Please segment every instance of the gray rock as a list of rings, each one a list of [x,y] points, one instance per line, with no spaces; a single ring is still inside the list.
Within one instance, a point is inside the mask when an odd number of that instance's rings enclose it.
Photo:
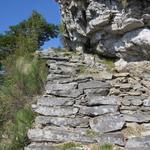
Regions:
[[[109,83],[100,81],[93,80],[85,83],[79,83],[78,87],[80,88],[78,89],[85,89],[83,90],[88,89],[102,88],[110,88],[111,87]]]
[[[47,84],[45,88],[46,89],[46,93],[50,95],[53,95],[61,97],[68,97],[75,98],[79,96],[84,92],[81,90],[76,89],[77,87],[77,83],[72,83],[64,84],[54,83],[56,84],[52,83],[51,84]]]
[[[71,98],[66,98],[54,97],[50,97],[46,96],[48,97],[44,96],[46,97],[42,96],[44,97],[39,97],[37,103],[37,105],[48,106],[70,106],[74,104],[74,100],[70,99]]]
[[[70,78],[70,75],[65,75],[53,74],[49,74],[47,77],[47,81],[59,80],[60,79]],[[61,72],[60,71],[60,73],[61,73]]]
[[[147,136],[143,137],[138,137],[132,138],[127,141],[127,143],[125,147],[126,150],[134,150],[138,149],[138,150],[142,149],[145,150],[149,150],[150,146],[150,139],[149,141],[150,137],[150,136]]]
[[[68,108],[54,107],[40,106],[35,106],[37,107],[33,108],[35,112],[46,116],[61,116],[59,117],[64,116],[68,116],[78,114],[76,113],[80,110],[78,108],[66,107]]]
[[[63,130],[62,128],[60,129],[31,129],[28,131],[28,135],[29,139],[33,142],[33,141],[36,142],[66,142],[71,141],[87,143],[92,143],[96,142],[96,139],[82,133],[81,133],[78,131],[75,132],[70,130]]]
[[[90,120],[90,126],[94,131],[103,133],[108,132],[119,130],[121,130],[125,123],[124,118],[122,116],[118,115],[115,116],[111,115],[107,115],[105,116],[97,117]]]
[[[72,90],[77,88],[77,83],[71,83],[65,84],[53,83],[49,83],[51,84],[47,84],[45,88],[47,93],[53,93],[55,91],[67,91]]]
[[[88,97],[87,95],[88,104],[89,106],[104,105],[117,105],[118,100],[119,101],[117,97],[113,96],[108,96],[104,97],[106,96],[101,96],[89,95]]]
[[[148,115],[141,113],[143,112],[138,112],[140,113],[128,114],[124,114],[124,117],[125,121],[130,122],[135,122],[140,123],[149,122],[150,120],[150,115],[146,114]]]
[[[134,99],[130,102],[135,106],[139,106],[143,104],[141,103],[143,103],[141,99]]]
[[[99,96],[97,95],[102,96],[107,96],[109,93],[109,88],[102,88],[98,89],[88,89],[84,90],[84,93],[87,95],[96,95]]]
[[[72,1],[74,0],[67,1],[59,0],[61,8],[62,16],[62,20],[65,25],[65,31],[64,36],[67,46],[71,49],[75,50],[78,48],[83,51],[89,52],[97,50],[101,54],[99,55],[104,55],[108,57],[117,57],[126,59],[132,61],[144,59],[149,59],[150,54],[149,50],[149,46],[148,33],[135,34],[137,30],[149,30],[150,25],[150,21],[149,19],[150,15],[149,8],[150,7],[149,0],[141,1],[140,0],[136,1],[123,1],[119,0],[119,1],[115,0],[107,1],[97,1],[93,0],[85,1]],[[125,38],[124,37],[126,34],[131,35]]]
[[[106,105],[108,106],[103,105],[105,106],[101,106],[87,107],[81,107],[79,113],[82,114],[90,116],[96,116],[105,114],[109,113],[113,113],[117,112],[118,108],[118,106],[112,106]]]
[[[62,126],[78,127],[77,126],[83,127],[87,127],[89,123],[89,119],[85,117],[79,118],[69,118],[55,117],[39,116],[37,116],[35,120],[36,125],[37,124],[49,125]]]
[[[91,136],[86,133],[86,130],[74,129],[57,128],[53,128],[49,129],[43,128],[45,129],[31,129],[28,131],[28,135],[29,139],[33,142],[55,142],[59,143],[62,142],[67,142],[71,141],[85,143],[99,143],[101,144],[106,143],[115,144],[119,145],[124,146],[124,143],[125,144],[123,135],[120,133],[113,133],[105,134],[99,135],[101,134],[96,134],[96,133]]]
[[[101,144],[108,143],[117,145],[124,146],[125,144],[125,139],[122,133],[118,132],[114,133],[116,132],[112,133],[109,133],[103,134],[99,137],[97,139],[98,143]]]
[[[118,72],[121,71],[126,67],[127,63],[125,60],[121,59],[119,61],[115,62],[115,68]]]
[[[148,97],[148,98],[144,100],[143,105],[147,107],[150,107],[150,97]]]
[[[28,146],[23,149],[25,150],[59,150],[59,149],[49,144],[43,143],[34,143],[32,144],[31,144]]]
[[[111,28],[113,33],[118,34],[122,34],[129,31],[133,31],[132,30],[140,28],[144,26],[144,24],[142,20],[140,20],[133,18],[129,18],[125,19],[122,23],[122,27],[121,25],[119,28],[117,24],[112,24]],[[122,19],[121,17],[120,19]]]

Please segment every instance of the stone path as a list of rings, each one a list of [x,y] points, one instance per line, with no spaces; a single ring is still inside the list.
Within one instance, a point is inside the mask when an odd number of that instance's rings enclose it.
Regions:
[[[147,78],[143,78],[140,76],[145,74],[138,74],[138,76],[134,75],[128,71],[115,73],[112,74],[108,72],[106,66],[102,63],[97,63],[98,61],[92,58],[94,56],[86,55],[83,57],[76,54],[72,55],[65,52],[56,52],[51,50],[42,55],[43,58],[48,59],[47,64],[49,69],[49,73],[45,87],[44,95],[37,98],[37,104],[32,105],[33,111],[37,113],[37,116],[33,128],[28,131],[28,137],[32,143],[25,148],[25,150],[52,150],[59,149],[56,145],[62,143],[71,141],[80,143],[83,145],[98,143],[98,144],[111,143],[112,145],[116,145],[125,150],[150,150],[150,96],[150,80]],[[82,148],[75,148],[69,150],[89,150],[83,146]]]

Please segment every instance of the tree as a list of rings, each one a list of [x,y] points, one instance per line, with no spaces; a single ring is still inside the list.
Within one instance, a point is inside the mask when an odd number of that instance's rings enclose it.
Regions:
[[[28,19],[23,21],[16,25],[12,26],[10,26],[9,31],[6,31],[4,35],[0,35],[0,51],[3,52],[7,50],[7,51],[9,50],[11,52],[15,51],[16,49],[19,50],[21,45],[21,47],[25,46],[24,48],[28,50],[26,51],[34,51],[41,47],[44,43],[44,42],[56,37],[57,37],[58,33],[58,26],[53,24],[48,23],[43,17],[42,15],[35,11],[33,11],[31,15]],[[22,44],[20,43],[23,42]]]

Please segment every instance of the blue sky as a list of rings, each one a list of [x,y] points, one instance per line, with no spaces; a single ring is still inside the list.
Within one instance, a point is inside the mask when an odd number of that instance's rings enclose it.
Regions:
[[[0,33],[2,33],[6,30],[8,30],[8,28],[10,25],[14,25],[25,19],[30,16],[33,10],[35,10],[42,14],[47,21],[51,23],[58,24],[60,21],[60,16],[59,7],[55,0],[0,0]],[[57,47],[61,45],[59,39],[57,38],[58,39],[54,39],[44,44],[46,45],[42,46],[45,48],[53,46],[53,47]]]

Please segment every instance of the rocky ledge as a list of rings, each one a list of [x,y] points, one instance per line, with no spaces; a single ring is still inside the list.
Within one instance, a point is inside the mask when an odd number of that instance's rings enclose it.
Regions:
[[[129,61],[135,61],[145,59],[150,60],[150,0],[57,0],[60,4],[62,16],[62,21],[64,32],[64,42],[66,46],[73,50],[91,52],[95,52],[108,57],[116,57],[123,58]]]
[[[71,142],[78,143],[78,147],[70,148],[70,150],[89,150],[89,144],[102,144],[109,143],[121,150],[149,150],[150,146],[150,62],[148,61],[128,63],[122,60],[116,62],[112,72],[110,69],[110,64],[103,60],[101,60],[96,56],[88,54],[81,55],[81,54],[64,51],[60,51],[58,52],[51,49],[44,53],[38,53],[43,59],[47,59],[47,65],[49,73],[45,87],[45,91],[42,96],[37,97],[37,103],[32,105],[32,108],[37,114],[33,128],[28,131],[28,137],[32,143],[25,148],[25,150],[61,150],[60,144],[64,144],[66,142]]]

